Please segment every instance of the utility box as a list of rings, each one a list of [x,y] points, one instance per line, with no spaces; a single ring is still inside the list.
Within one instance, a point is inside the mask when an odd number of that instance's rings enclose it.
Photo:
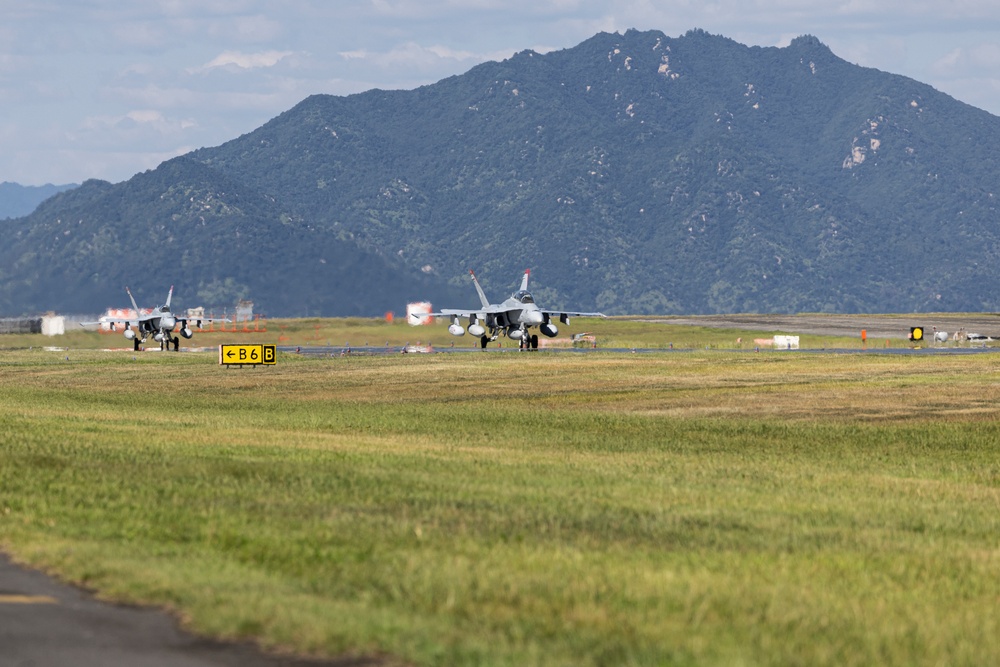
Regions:
[[[41,318],[41,333],[48,336],[65,335],[65,317],[52,314],[47,314]]]
[[[790,349],[799,349],[799,343],[800,337],[796,335],[775,335],[773,338],[773,346],[775,350]]]

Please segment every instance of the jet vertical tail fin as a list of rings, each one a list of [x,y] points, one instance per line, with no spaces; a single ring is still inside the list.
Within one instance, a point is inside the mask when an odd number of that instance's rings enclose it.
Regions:
[[[528,291],[528,284],[530,272],[530,269],[526,269],[521,282],[520,291]]]
[[[471,269],[469,272],[471,276],[476,290],[481,301],[482,308],[486,308],[490,306],[490,303],[484,293],[473,271]]]
[[[172,285],[171,284],[168,294],[165,304],[164,304],[166,309],[169,310],[171,302],[174,286]]]
[[[137,319],[141,315],[139,308],[137,305],[135,300],[128,287],[126,286],[125,288],[136,314]]]

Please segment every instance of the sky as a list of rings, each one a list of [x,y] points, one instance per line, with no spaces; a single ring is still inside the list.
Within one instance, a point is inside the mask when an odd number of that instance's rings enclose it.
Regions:
[[[28,185],[79,183],[92,177],[118,183],[171,158],[205,146],[215,146],[253,130],[312,94],[348,95],[373,88],[409,89],[461,73],[486,60],[501,60],[528,48],[542,53],[574,46],[599,32],[657,29],[674,38],[696,27],[749,45],[784,46],[803,33],[815,36],[846,61],[913,78],[974,106],[1000,116],[1000,3],[985,0],[520,0],[0,0],[0,180]]]

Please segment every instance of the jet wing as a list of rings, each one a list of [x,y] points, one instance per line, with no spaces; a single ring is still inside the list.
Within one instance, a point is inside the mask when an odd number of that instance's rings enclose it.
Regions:
[[[103,316],[97,321],[79,323],[82,327],[103,325],[106,324],[137,324],[140,322],[169,314],[175,318],[178,322],[194,321],[199,322],[230,322],[229,318],[191,317],[170,313],[158,313],[154,314],[144,314],[134,318],[127,318],[107,316]]]
[[[540,312],[551,317],[559,318],[566,317],[595,317],[606,318],[605,314],[598,312],[579,312],[555,310],[540,309]]]
[[[429,313],[414,313],[414,315],[425,317],[468,317],[475,316],[481,318],[485,318],[487,314],[491,314],[502,313],[522,310],[518,308],[513,308],[502,307],[498,304],[493,304],[487,307],[474,310],[470,309],[466,310],[460,309],[442,309],[441,311]],[[539,312],[554,318],[569,317],[598,317],[605,318],[605,314],[598,312],[582,312],[540,309]]]
[[[140,320],[149,319],[149,316],[145,316],[136,318],[124,318],[105,316],[96,321],[79,323],[82,327],[103,325],[106,324],[137,324]]]
[[[172,313],[173,317],[178,321],[211,322],[230,322],[231,320],[227,318],[200,317],[196,317],[185,315],[181,315],[176,313]]]
[[[413,313],[414,316],[423,317],[470,317],[474,316],[485,319],[486,313],[494,313],[500,311],[497,309],[464,310],[460,309],[442,309],[441,311],[429,313]]]
[[[504,313],[516,310],[521,310],[521,308],[514,308],[506,307],[501,304],[487,304],[478,309],[443,309],[437,312],[427,313],[413,313],[416,315],[434,317],[456,316],[463,317],[470,317],[474,315],[480,318],[484,318],[488,314]]]

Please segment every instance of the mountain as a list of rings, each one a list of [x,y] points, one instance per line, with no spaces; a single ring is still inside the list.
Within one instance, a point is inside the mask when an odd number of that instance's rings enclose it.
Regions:
[[[1000,231],[995,203],[1000,119],[907,78],[849,64],[813,37],[799,37],[786,48],[751,47],[697,30],[673,39],[658,31],[598,35],[573,48],[541,55],[529,50],[412,91],[373,91],[345,97],[314,95],[258,129],[221,146],[201,149],[115,186],[94,181],[52,198],[27,218],[9,222],[11,243],[0,252],[0,313],[89,304],[116,298],[123,282],[184,283],[185,292],[206,300],[248,295],[272,315],[379,314],[421,294],[444,307],[475,304],[466,270],[475,268],[490,296],[501,298],[530,266],[535,296],[545,306],[625,313],[1000,311],[1000,299],[991,288],[1000,278]]]
[[[1,182],[0,187],[0,219],[20,217],[30,214],[41,202],[55,194],[77,187],[75,184],[59,185],[48,184],[41,186],[25,186],[9,182]]]
[[[0,312],[20,313],[49,309],[72,313],[96,312],[126,302],[123,286],[130,285],[138,300],[160,303],[171,283],[176,286],[175,308],[202,305],[231,309],[238,299],[252,298],[259,314],[310,316],[325,314],[372,315],[404,310],[406,302],[425,297],[458,298],[457,290],[449,290],[399,262],[284,214],[272,196],[231,180],[187,157],[176,158],[118,185],[89,180],[76,190],[59,194],[43,203],[31,217],[15,221],[8,250],[1,251]]]

